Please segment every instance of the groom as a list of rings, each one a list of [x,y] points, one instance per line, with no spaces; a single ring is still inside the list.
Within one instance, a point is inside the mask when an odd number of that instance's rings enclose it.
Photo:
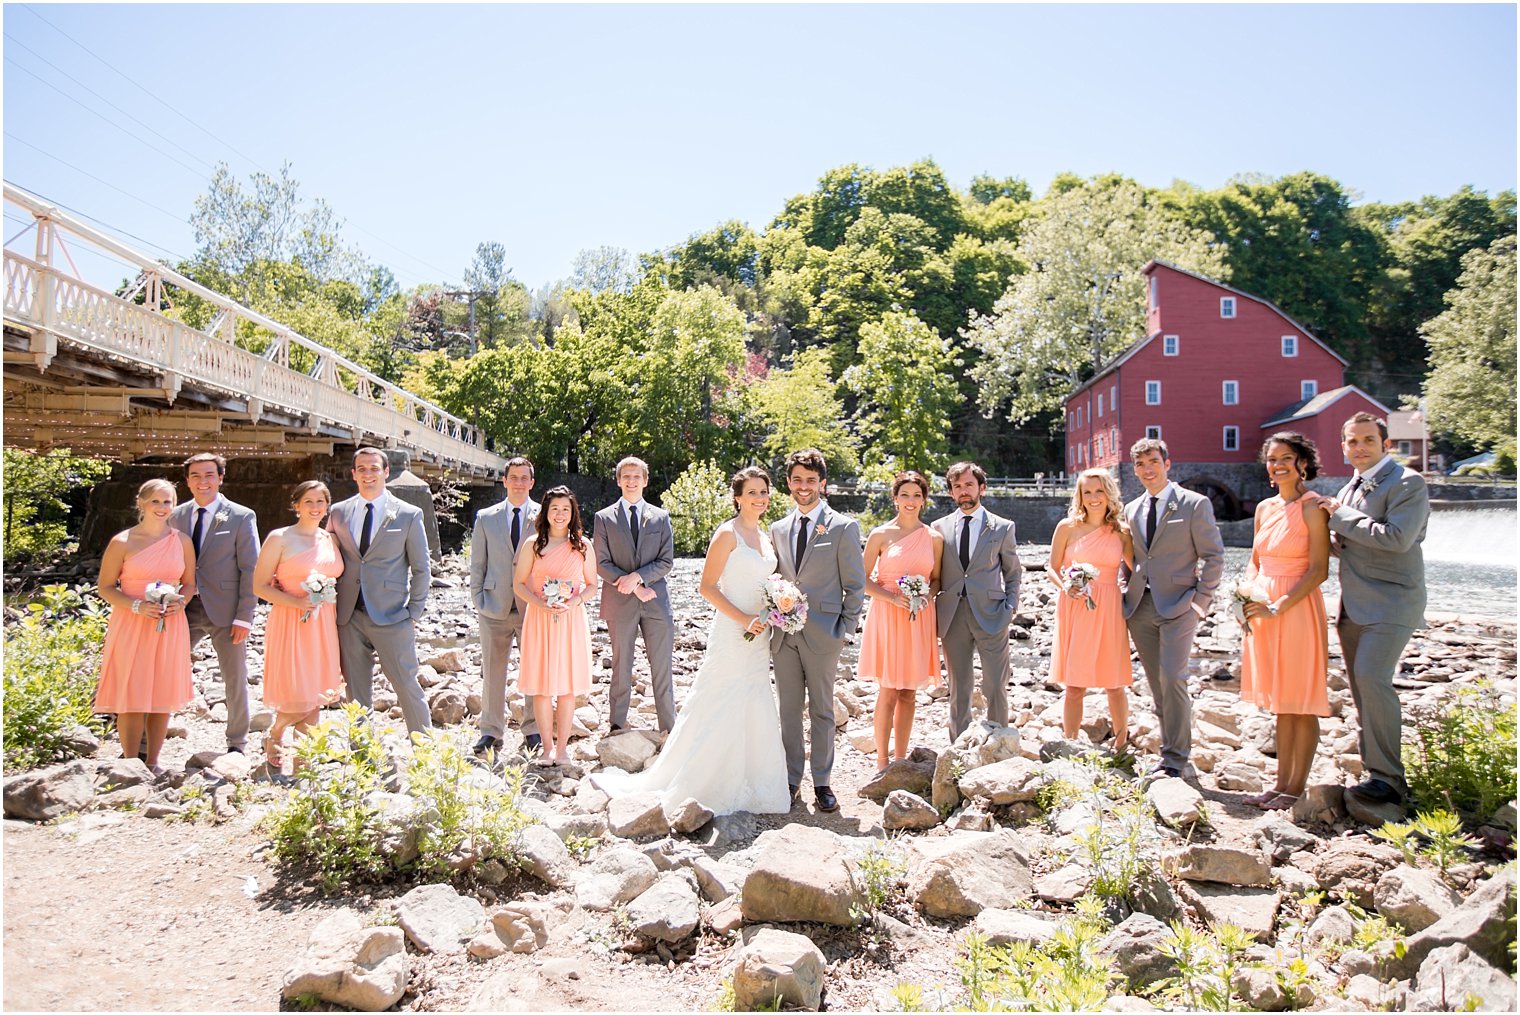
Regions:
[[[845,637],[856,631],[864,602],[865,576],[860,530],[855,520],[830,510],[822,500],[826,484],[826,461],[817,449],[794,451],[786,460],[786,479],[795,510],[772,525],[769,532],[777,553],[779,574],[796,584],[808,601],[806,626],[796,635],[773,630],[771,645],[790,795],[795,800],[799,794],[804,762],[803,715],[805,704],[810,716],[811,769],[818,808],[825,812],[838,811],[839,804],[829,785],[834,755],[834,684]]]

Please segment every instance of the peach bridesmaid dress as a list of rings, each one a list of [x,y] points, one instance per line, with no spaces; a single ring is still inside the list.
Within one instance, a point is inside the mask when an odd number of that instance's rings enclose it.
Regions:
[[[305,714],[336,699],[343,684],[339,659],[335,603],[325,603],[314,610],[304,624],[300,618],[305,609],[279,604],[272,604],[265,628],[264,704],[284,714]],[[318,529],[314,547],[282,560],[274,572],[280,588],[294,595],[301,595],[300,585],[314,570],[336,579],[345,569],[335,541],[327,531]]]
[[[1319,588],[1276,617],[1258,617],[1250,621],[1250,635],[1243,638],[1241,697],[1274,714],[1329,716],[1327,681],[1328,657],[1327,615]],[[1306,494],[1287,504],[1259,527],[1253,549],[1258,575],[1272,602],[1285,595],[1309,569],[1309,534],[1301,513],[1312,495]]]
[[[556,615],[530,598],[527,604],[520,644],[519,691],[528,696],[581,694],[589,692],[591,685],[591,656],[590,633],[584,602]],[[536,559],[527,584],[537,595],[545,582],[551,578],[572,582],[578,594],[585,586],[584,559],[567,541]]]
[[[880,600],[872,601],[865,620],[858,670],[861,679],[872,680],[887,689],[921,689],[939,685],[940,667],[935,606],[932,598],[911,621],[907,611]],[[916,575],[929,579],[934,563],[932,538],[928,525],[923,525],[916,531],[893,542],[879,557],[876,567],[876,581],[891,588],[900,577]]]
[[[1087,586],[1097,608],[1091,609],[1084,603],[1061,593],[1058,603],[1050,673],[1051,679],[1071,687],[1113,689],[1128,687],[1133,681],[1129,642],[1122,609],[1122,598],[1117,580],[1123,552],[1120,534],[1107,527],[1101,527],[1067,545],[1060,570],[1080,561],[1096,567],[1099,575]]]
[[[143,614],[133,614],[128,607],[112,606],[102,653],[101,672],[93,711],[104,714],[141,713],[173,713],[192,700],[191,653],[188,624],[184,612],[164,617],[164,631],[155,631],[159,619]],[[185,557],[177,529],[123,561],[118,581],[120,591],[134,599],[144,599],[147,585],[157,580],[172,585],[181,585],[185,570]]]

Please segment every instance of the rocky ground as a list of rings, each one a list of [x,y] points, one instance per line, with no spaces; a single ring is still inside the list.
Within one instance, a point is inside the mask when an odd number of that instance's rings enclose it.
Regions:
[[[1075,757],[1111,734],[1101,696],[1091,694],[1079,744],[1062,741],[1059,690],[1045,684],[1054,607],[1047,581],[1027,579],[1013,641],[1012,726],[977,725],[949,745],[944,691],[920,694],[912,757],[873,779],[870,686],[842,676],[836,689],[838,813],[818,813],[808,786],[791,814],[712,819],[694,808],[668,815],[638,799],[609,802],[583,777],[603,765],[638,769],[659,746],[644,664],[636,672],[635,710],[648,730],[605,736],[609,648],[604,628],[593,637],[601,677],[578,714],[577,765],[531,776],[525,808],[540,821],[523,838],[524,874],[485,865],[455,886],[390,884],[326,896],[270,862],[260,820],[287,790],[271,783],[255,738],[249,758],[222,756],[223,693],[207,645],[195,668],[199,699],[173,722],[160,783],[108,742],[85,759],[6,783],[4,1006],[15,1009],[271,1009],[301,994],[305,1003],[422,1010],[710,1010],[730,985],[740,1006],[782,995],[791,1003],[839,1010],[891,1008],[894,985],[913,982],[947,1005],[963,1002],[955,959],[971,929],[998,941],[1045,941],[1091,890],[1097,872],[1083,844],[1094,829],[1127,828],[1158,873],[1106,914],[1116,925],[1101,943],[1125,978],[1109,1006],[1141,1011],[1158,980],[1176,973],[1158,947],[1166,921],[1240,924],[1257,936],[1235,990],[1251,1008],[1425,1009],[1472,991],[1489,1007],[1511,1007],[1512,877],[1513,806],[1442,876],[1367,833],[1384,815],[1348,809],[1340,787],[1359,777],[1353,709],[1338,657],[1331,660],[1331,707],[1309,792],[1292,811],[1267,816],[1240,803],[1273,773],[1271,718],[1238,701],[1238,628],[1220,609],[1199,630],[1194,674],[1196,783],[1168,780],[1146,786],[1123,771]],[[1410,645],[1399,682],[1407,710],[1441,705],[1461,686],[1489,679],[1514,707],[1516,662],[1514,622],[1440,615]],[[418,637],[435,721],[470,744],[479,707],[479,654],[462,557],[440,567]],[[695,592],[700,561],[679,560],[673,579],[678,703],[699,667],[712,610]],[[1132,726],[1143,772],[1159,737],[1142,677],[1135,685]],[[403,750],[395,698],[377,675],[376,706],[393,717],[392,749]],[[1378,914],[1401,925],[1405,949],[1375,940]],[[858,902],[867,883],[884,889],[879,911],[862,919]],[[258,674],[262,632],[255,628],[250,671]],[[896,870],[873,880],[878,851]],[[1330,894],[1317,908],[1299,899],[1319,890]],[[840,673],[853,670],[855,645],[848,646]],[[1302,958],[1291,979],[1275,973]]]

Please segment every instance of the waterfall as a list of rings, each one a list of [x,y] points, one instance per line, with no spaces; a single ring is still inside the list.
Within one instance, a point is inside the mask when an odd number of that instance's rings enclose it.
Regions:
[[[1422,546],[1425,560],[1488,565],[1515,569],[1517,565],[1517,517],[1514,501],[1502,507],[1467,505],[1450,509],[1432,511]]]

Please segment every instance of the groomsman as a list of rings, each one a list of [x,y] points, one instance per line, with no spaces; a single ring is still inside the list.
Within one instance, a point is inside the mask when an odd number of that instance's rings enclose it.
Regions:
[[[189,536],[195,548],[197,595],[185,606],[192,648],[204,637],[210,637],[225,690],[227,750],[241,753],[245,750],[250,723],[247,670],[247,639],[251,629],[256,601],[251,584],[260,544],[254,511],[229,500],[220,493],[226,466],[224,457],[202,452],[185,461],[186,481],[193,499],[178,506],[170,516],[170,525]]]
[[[481,736],[473,748],[476,755],[500,749],[505,728],[507,668],[514,641],[520,642],[525,603],[512,595],[516,552],[524,541],[535,538],[534,524],[540,505],[529,496],[534,484],[534,466],[526,457],[513,457],[509,462],[502,482],[507,492],[506,500],[478,512],[472,532],[470,559],[470,591],[478,612],[482,650],[483,693],[480,722]],[[533,698],[525,697],[522,727],[528,749],[538,748],[541,744],[533,712]]]
[[[803,712],[808,713],[811,769],[816,801],[820,812],[838,811],[839,804],[830,786],[835,737],[834,692],[838,663],[846,638],[857,631],[866,596],[862,541],[856,520],[831,510],[822,499],[826,488],[826,459],[817,449],[806,449],[789,454],[786,464],[788,488],[796,510],[771,525],[770,534],[778,556],[778,572],[797,585],[809,604],[804,630],[792,635],[773,629],[771,647],[789,789],[793,800],[798,796],[805,763]]]
[[[673,527],[668,513],[643,501],[643,492],[649,481],[648,465],[640,459],[628,456],[617,464],[615,476],[623,495],[618,502],[596,513],[593,537],[598,573],[601,577],[600,616],[607,622],[612,648],[613,675],[609,697],[611,731],[627,728],[636,638],[642,634],[649,663],[659,729],[668,732],[675,726],[675,707],[672,678],[674,621],[665,579],[674,566]]]
[[[1339,557],[1341,600],[1337,629],[1350,686],[1360,722],[1359,749],[1367,779],[1346,791],[1369,803],[1398,803],[1408,794],[1401,754],[1402,711],[1392,681],[1401,655],[1414,630],[1425,625],[1426,592],[1421,543],[1425,535],[1429,513],[1428,488],[1419,473],[1402,466],[1392,459],[1385,420],[1361,411],[1342,424],[1342,448],[1356,475],[1333,499],[1322,499],[1317,504],[1327,512],[1333,547]]]
[[[1153,773],[1171,778],[1196,775],[1190,761],[1192,704],[1187,682],[1187,667],[1198,622],[1206,613],[1223,571],[1223,543],[1209,499],[1169,481],[1170,455],[1163,440],[1147,438],[1136,442],[1129,451],[1134,471],[1146,492],[1125,506],[1125,516],[1134,537],[1135,569],[1120,568],[1126,576],[1124,611],[1131,637],[1140,655],[1161,727],[1161,759]]]
[[[941,590],[937,614],[938,632],[942,642],[949,678],[950,701],[949,736],[953,743],[970,723],[974,680],[972,660],[973,647],[981,660],[982,691],[987,703],[987,720],[1003,726],[1008,722],[1007,684],[1010,670],[1009,627],[1018,607],[1022,568],[1018,555],[1014,522],[989,512],[981,503],[986,487],[986,472],[976,463],[958,462],[945,473],[948,489],[959,510],[933,522],[944,539],[945,552],[941,566]]]
[[[409,733],[432,729],[430,713],[419,683],[414,623],[422,614],[431,583],[431,568],[422,512],[387,492],[389,457],[379,448],[363,447],[354,452],[352,474],[359,493],[332,506],[327,524],[337,541],[345,569],[338,583],[337,616],[340,663],[350,699],[370,708],[373,701],[373,666],[376,656],[398,697]]]

